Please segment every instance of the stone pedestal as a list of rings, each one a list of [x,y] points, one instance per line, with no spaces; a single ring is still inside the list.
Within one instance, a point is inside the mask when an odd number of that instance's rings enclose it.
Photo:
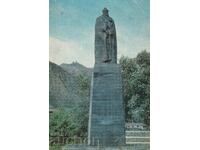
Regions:
[[[88,145],[113,146],[120,146],[125,144],[125,128],[124,107],[122,93],[122,85],[121,70],[119,64],[107,64],[96,64],[94,68],[91,86],[90,99],[90,112],[89,117],[88,140]]]

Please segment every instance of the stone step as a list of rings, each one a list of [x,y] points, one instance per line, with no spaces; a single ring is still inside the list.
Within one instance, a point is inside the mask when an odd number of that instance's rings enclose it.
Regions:
[[[150,142],[150,138],[148,137],[134,137],[130,138],[126,138],[126,143],[133,142],[137,142],[135,143],[139,142],[141,143],[144,142]]]
[[[116,147],[101,147],[83,146],[79,145],[78,147],[77,145],[65,146],[61,149],[63,150],[150,150],[150,145],[148,144],[137,144],[137,143],[133,145],[120,146]]]
[[[146,137],[150,137],[150,131],[126,131],[126,135],[127,137],[130,136],[135,136],[138,137],[136,136]]]
[[[150,131],[126,131],[126,144],[135,145],[135,144],[144,145],[150,145]]]

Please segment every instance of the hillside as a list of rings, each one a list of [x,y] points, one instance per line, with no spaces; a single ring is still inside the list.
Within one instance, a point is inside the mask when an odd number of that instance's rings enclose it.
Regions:
[[[70,68],[68,73],[68,69],[65,69],[65,70],[61,67],[51,62],[49,62],[49,104],[51,108],[58,107],[72,107],[70,106],[75,105],[79,102],[80,102],[83,97],[79,94],[81,89],[80,89],[77,78],[71,71]],[[78,69],[77,70],[78,72]]]
[[[78,63],[79,62],[74,62],[70,64],[68,64],[64,63],[59,66],[61,67],[66,71],[74,76],[76,76],[81,75],[79,74],[85,75],[90,78],[92,74],[92,68],[88,68],[84,66],[83,65]]]

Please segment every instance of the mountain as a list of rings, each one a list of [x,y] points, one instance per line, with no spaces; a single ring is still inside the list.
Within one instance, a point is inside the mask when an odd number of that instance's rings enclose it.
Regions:
[[[60,66],[55,64],[56,63],[49,62],[49,105],[51,108],[58,107],[72,107],[70,106],[75,105],[78,103],[83,99],[82,95],[79,94],[81,89],[80,89],[77,78],[75,74],[76,74],[80,73],[79,69],[74,69],[77,71],[72,72],[73,68],[72,70],[69,66],[69,69],[67,67],[64,69]],[[62,66],[66,66],[66,65],[62,65]]]
[[[88,68],[84,66],[83,65],[78,63],[79,62],[74,62],[70,64],[66,64],[64,63],[59,66],[61,67],[66,71],[74,76],[77,76],[81,74],[86,76],[90,78],[91,78],[92,74],[92,68]]]

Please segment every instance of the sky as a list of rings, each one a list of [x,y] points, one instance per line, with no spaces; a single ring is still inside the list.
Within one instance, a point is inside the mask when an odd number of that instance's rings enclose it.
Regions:
[[[132,58],[137,56],[138,52],[145,50],[150,51],[150,0],[49,0],[49,52],[49,60],[57,64],[70,63],[76,61],[88,67],[93,67],[94,63],[94,55],[95,21],[98,16],[102,15],[102,11],[104,7],[108,8],[110,17],[114,19],[116,30],[117,35],[118,59],[122,56],[127,56]]]

